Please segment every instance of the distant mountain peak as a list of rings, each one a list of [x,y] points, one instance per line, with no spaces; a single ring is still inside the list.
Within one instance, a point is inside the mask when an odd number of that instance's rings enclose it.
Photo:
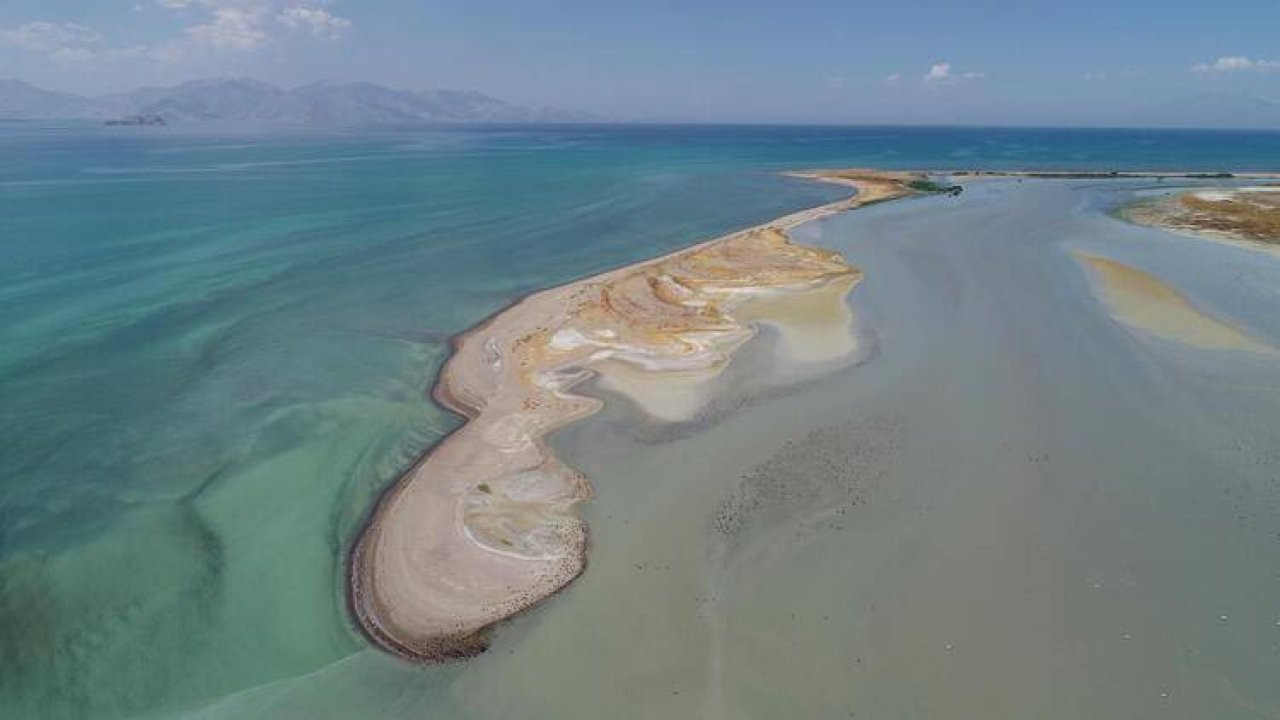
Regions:
[[[88,109],[91,102],[86,98],[72,94],[45,90],[17,79],[0,79],[0,118],[49,117],[65,116],[70,117],[82,116]]]
[[[522,106],[472,90],[444,90],[414,91],[394,89],[368,81],[323,80],[288,90],[252,77],[216,77],[187,81],[171,87],[151,87],[93,98],[42,90],[19,80],[0,80],[0,117],[104,119],[125,116],[159,115],[171,122],[274,122],[290,124],[340,125],[345,124],[462,123],[587,122],[599,119],[585,113]]]

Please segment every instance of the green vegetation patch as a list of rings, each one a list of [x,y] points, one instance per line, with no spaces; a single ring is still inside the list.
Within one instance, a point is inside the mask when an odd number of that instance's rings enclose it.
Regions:
[[[926,179],[911,180],[907,183],[908,187],[917,192],[937,194],[944,194],[956,196],[963,192],[963,187],[959,185],[949,185]]]

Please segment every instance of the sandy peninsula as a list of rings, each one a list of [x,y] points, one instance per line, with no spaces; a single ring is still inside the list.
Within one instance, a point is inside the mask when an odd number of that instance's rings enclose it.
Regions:
[[[773,328],[789,361],[817,366],[851,356],[857,347],[846,297],[863,275],[834,252],[792,244],[787,232],[800,224],[873,203],[920,193],[958,194],[962,189],[930,178],[978,179],[989,178],[1107,179],[1122,178],[1241,178],[1227,173],[971,171],[895,172],[856,169],[791,172],[791,176],[844,185],[857,190],[851,197],[786,216],[676,252],[527,296],[454,340],[454,352],[437,378],[432,397],[465,418],[465,424],[429,451],[382,495],[349,556],[349,602],[360,626],[373,643],[411,660],[435,662],[467,657],[486,649],[488,629],[567,586],[585,569],[588,531],[576,510],[593,492],[587,478],[555,457],[543,440],[550,432],[597,412],[603,401],[573,390],[586,379],[629,400],[654,422],[683,422],[697,417],[709,400],[714,380],[762,324]],[[1152,276],[1107,258],[1078,254],[1117,321],[1155,335],[1207,348],[1260,349],[1251,336],[1198,310],[1173,289]],[[1257,201],[1269,208],[1277,193]]]
[[[1280,250],[1280,185],[1258,185],[1234,188],[1214,188],[1198,189],[1138,202],[1122,210],[1121,215],[1130,222],[1237,243],[1246,243],[1265,247],[1273,251]]]
[[[414,660],[441,661],[470,656],[487,647],[487,629],[565,587],[584,570],[588,531],[575,509],[593,492],[589,480],[554,457],[543,440],[548,433],[596,412],[602,401],[572,391],[588,377],[633,401],[656,421],[676,422],[694,417],[706,401],[706,387],[762,322],[774,325],[789,356],[801,363],[829,362],[854,351],[846,295],[862,277],[835,252],[791,244],[787,231],[804,222],[920,191],[923,174],[844,170],[792,173],[797,176],[846,185],[858,191],[849,198],[796,213],[671,254],[530,295],[455,339],[455,348],[432,391],[437,402],[465,417],[466,423],[431,450],[382,496],[352,550],[349,563],[349,598],[354,615],[370,639],[387,650]]]
[[[1262,172],[1219,172],[1164,170],[1135,170],[1113,171],[1083,170],[960,170],[956,171],[939,171],[930,174],[947,175],[958,179],[1007,178],[1061,179],[1138,179],[1215,180],[1273,180],[1280,179],[1280,173]]]

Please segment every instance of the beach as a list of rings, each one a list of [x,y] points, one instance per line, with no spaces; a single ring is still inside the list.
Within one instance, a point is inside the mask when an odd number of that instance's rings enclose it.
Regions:
[[[832,253],[793,245],[786,233],[801,224],[866,205],[914,194],[907,182],[924,176],[878,171],[844,171],[796,175],[855,188],[852,197],[793,214],[668,255],[529,296],[458,338],[433,392],[435,399],[468,420],[387,491],[353,550],[350,561],[351,606],[370,638],[392,651],[412,658],[438,661],[470,656],[487,647],[486,630],[568,585],[586,566],[587,529],[576,516],[577,505],[591,497],[590,481],[549,453],[543,437],[599,410],[600,401],[571,392],[588,377],[601,376],[607,389],[626,395],[656,418],[667,422],[693,421],[706,401],[704,388],[728,365],[731,355],[765,322],[781,330],[794,360],[819,364],[852,355],[855,345],[845,298],[861,274]]]

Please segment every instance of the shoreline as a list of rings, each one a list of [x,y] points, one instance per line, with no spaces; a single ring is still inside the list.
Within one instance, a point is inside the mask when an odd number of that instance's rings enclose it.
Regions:
[[[603,401],[572,391],[589,376],[608,380],[608,366],[622,364],[646,378],[679,379],[691,388],[716,375],[766,318],[747,311],[745,323],[734,321],[734,310],[763,295],[800,297],[825,289],[841,302],[863,276],[835,253],[794,245],[786,233],[802,224],[878,202],[931,192],[910,184],[936,177],[975,180],[992,178],[1101,179],[1280,179],[1273,173],[954,171],[823,170],[785,171],[786,176],[852,187],[856,194],[652,258],[525,295],[451,339],[451,353],[432,384],[431,398],[463,419],[463,424],[431,446],[378,496],[347,557],[347,603],[359,629],[376,646],[412,661],[441,662],[474,656],[488,647],[488,630],[567,587],[585,569],[589,532],[575,509],[593,493],[589,480],[560,462],[542,440],[551,432],[596,413]],[[700,407],[696,401],[658,421],[679,422]],[[847,281],[843,292],[830,293],[835,280]],[[756,282],[740,283],[733,279],[744,272]]]
[[[558,461],[542,441],[550,432],[595,413],[602,401],[570,392],[581,380],[605,372],[592,364],[624,363],[656,378],[719,373],[737,347],[753,336],[761,317],[740,325],[716,307],[738,308],[757,296],[802,296],[845,279],[844,292],[831,293],[841,304],[862,275],[836,254],[792,244],[786,233],[798,225],[873,203],[919,193],[906,185],[925,174],[866,171],[804,171],[787,175],[853,187],[856,194],[643,261],[526,295],[451,340],[452,353],[432,385],[431,398],[464,419],[464,424],[432,446],[379,496],[350,552],[347,565],[347,602],[359,628],[373,644],[409,660],[437,662],[469,657],[486,649],[488,628],[533,606],[571,583],[586,568],[587,530],[574,508],[592,495],[587,479]],[[607,335],[639,330],[635,345],[595,337],[586,343],[572,321],[586,317],[619,327],[595,328]],[[531,379],[513,391],[512,374]],[[599,308],[615,312],[623,305],[623,322]],[[758,284],[737,282],[743,272]]]

